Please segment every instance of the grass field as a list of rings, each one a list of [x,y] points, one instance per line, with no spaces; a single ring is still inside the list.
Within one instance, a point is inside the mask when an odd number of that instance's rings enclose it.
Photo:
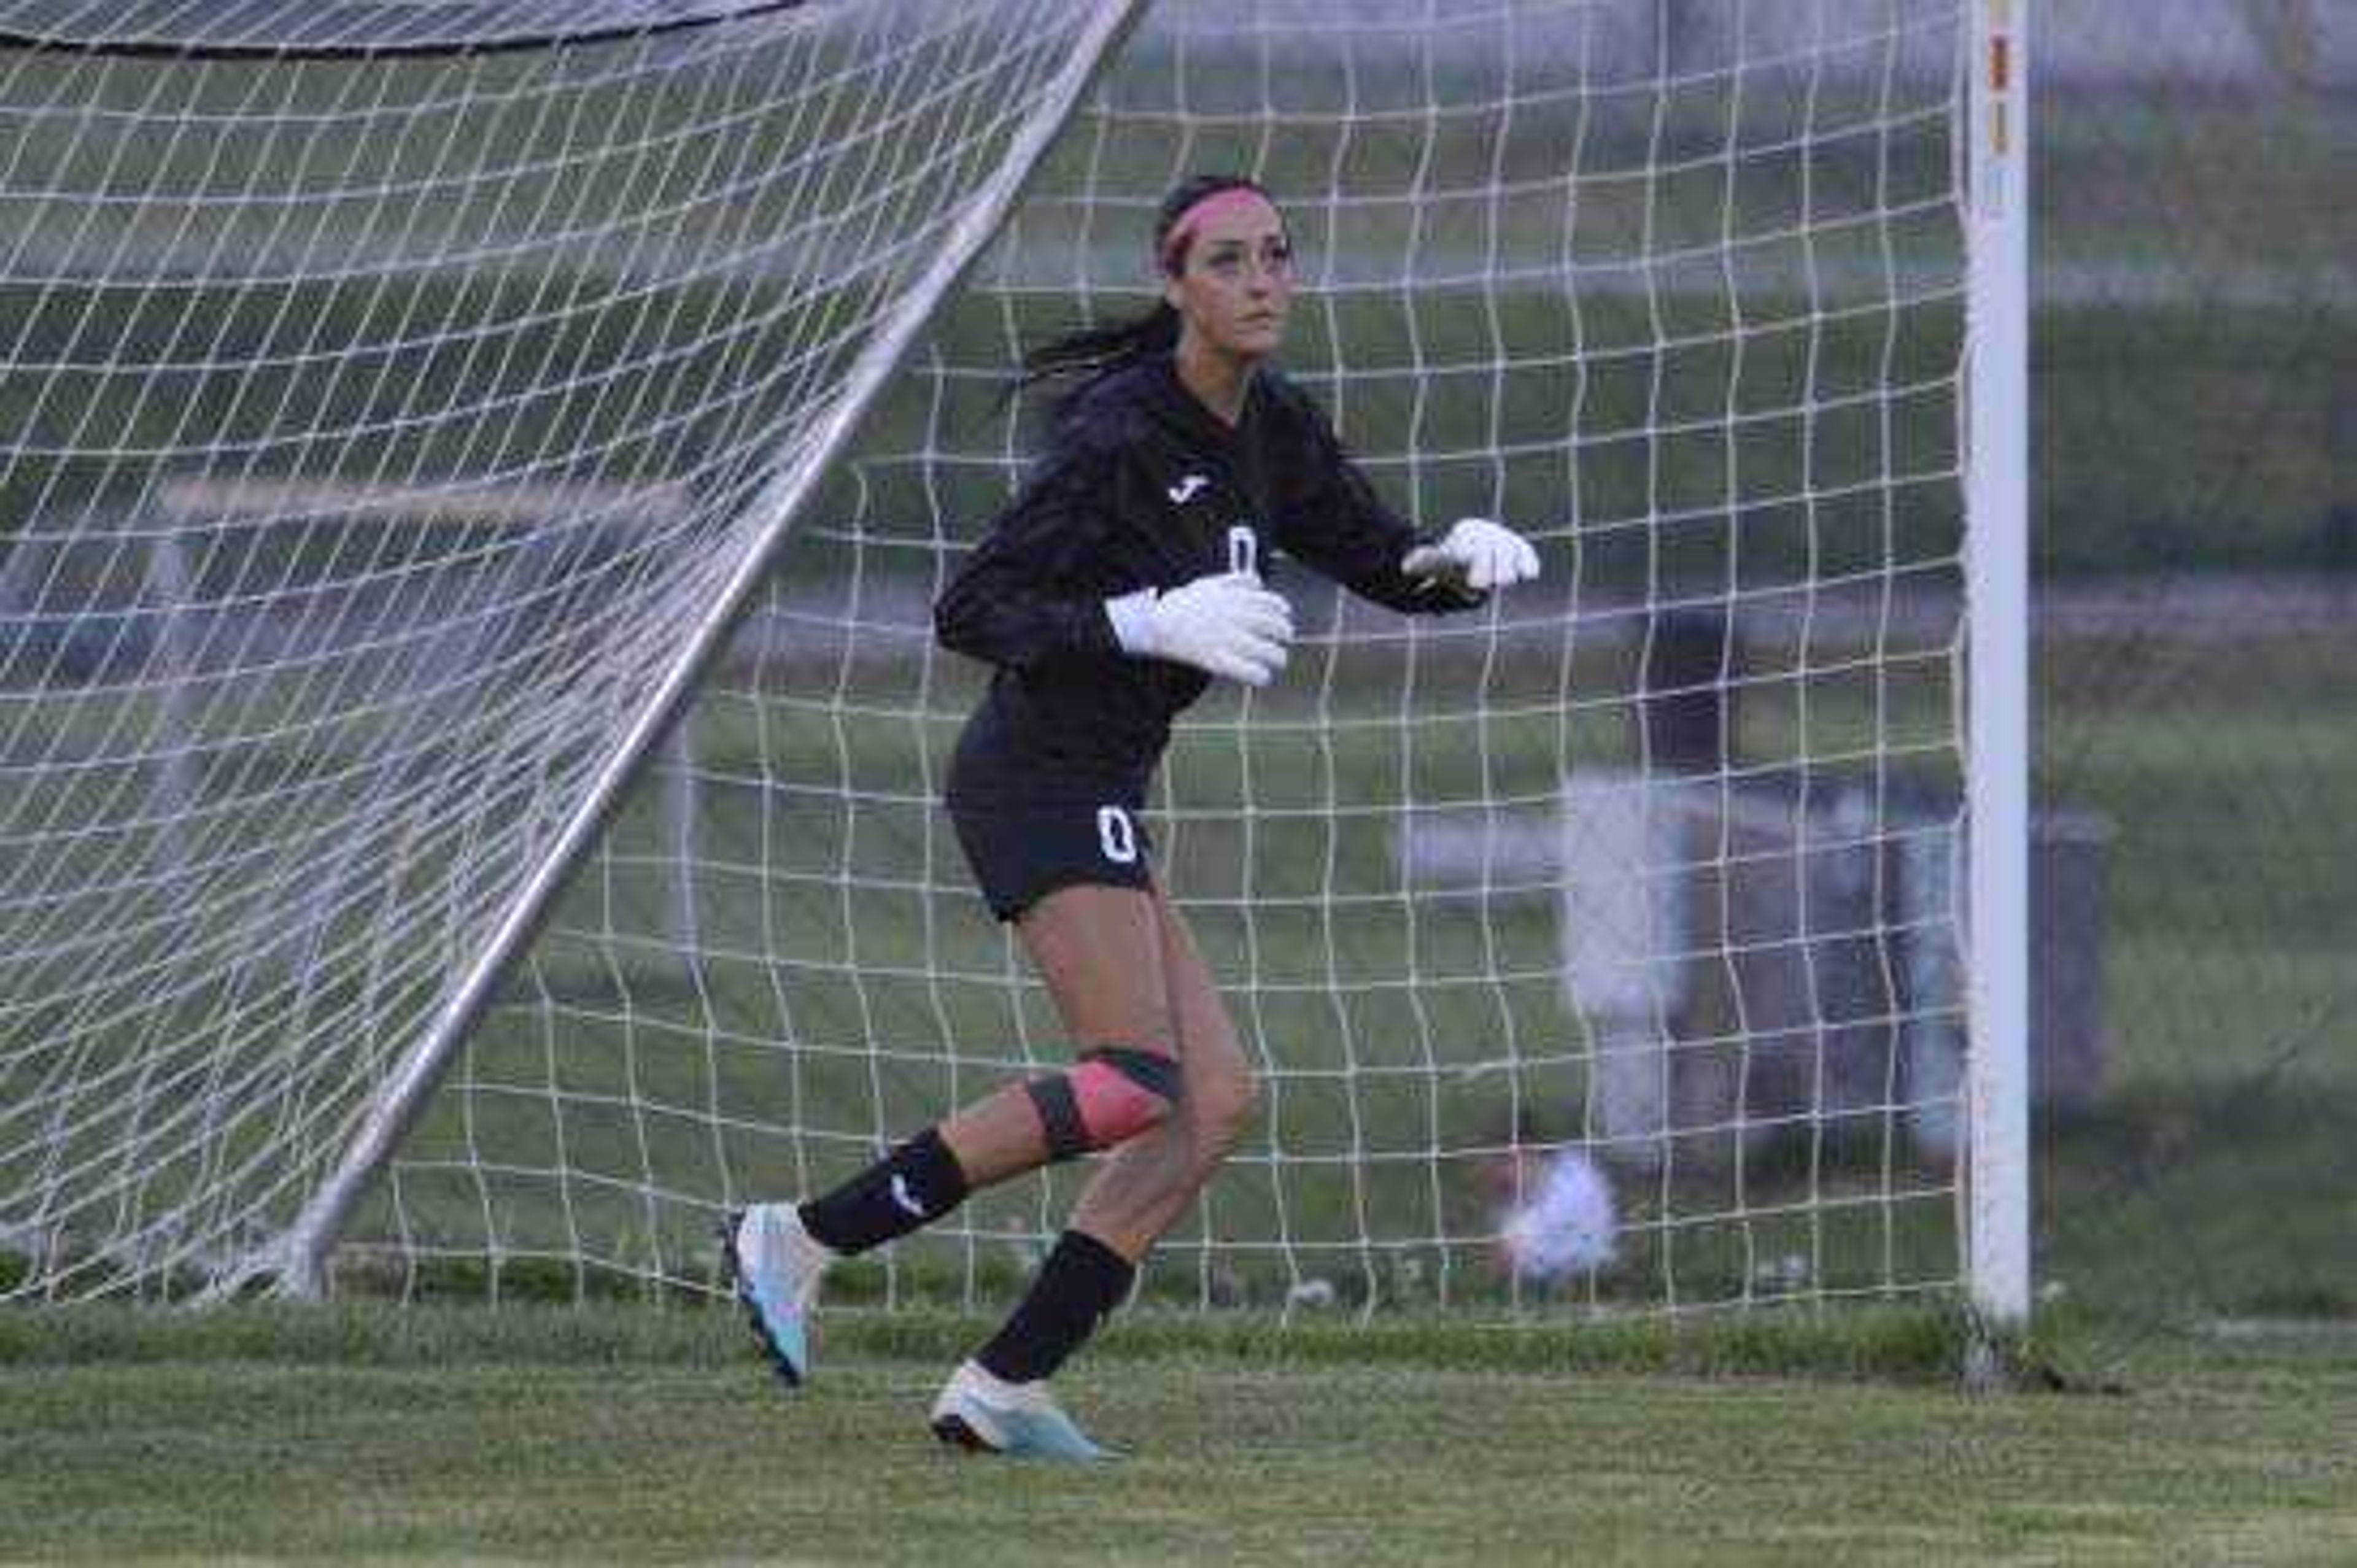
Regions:
[[[705,767],[766,786],[707,791],[698,891],[705,959],[692,976],[676,967],[660,813],[643,799],[474,1050],[404,1163],[400,1223],[379,1208],[365,1232],[466,1256],[576,1248],[621,1267],[702,1277],[705,1215],[679,1195],[804,1188],[864,1156],[870,1136],[921,1122],[1056,1043],[1056,1026],[974,904],[953,845],[909,780],[937,777],[952,719],[834,725],[815,707],[779,702],[757,727],[743,693],[705,711]],[[2321,716],[2344,703],[2352,661],[2341,637],[2245,638],[2226,648],[2177,642],[2162,623],[2146,643],[2055,645],[2046,650],[2041,796],[2106,822],[2105,1087],[2095,1103],[2040,1117],[2035,1184],[2040,1279],[2112,1311],[2177,1314],[2357,1312],[2357,1161],[2345,1136],[2357,1092],[2341,1037],[2350,919],[2339,876],[2356,849],[2347,814],[2298,806],[2310,784],[2357,768],[2349,736]],[[1310,710],[1269,703],[1239,730],[1212,722],[1172,758],[1187,816],[1168,847],[1210,955],[1282,1090],[1198,1225],[1178,1236],[1157,1284],[1184,1300],[1226,1296],[1225,1268],[1281,1293],[1290,1262],[1351,1289],[1487,1305],[1477,1150],[1499,1137],[1517,1104],[1566,1133],[1587,1113],[1582,1028],[1557,983],[1555,915],[1546,900],[1397,900],[1389,812],[1400,802],[1545,801],[1561,768],[1622,757],[1624,715],[1606,709],[1393,724],[1381,685],[1339,695],[1316,744],[1287,726]],[[1799,1136],[1747,1154],[1740,1187],[1701,1139],[1674,1185],[1629,1184],[1630,1249],[1604,1292],[1615,1301],[1730,1299],[1762,1262],[1799,1252],[1824,1285],[1936,1283],[1953,1267],[1953,1225],[1943,1172],[1909,1172],[1905,1130],[1875,1119],[1846,1144]],[[968,1211],[980,1240],[940,1243],[951,1299],[979,1256],[985,1300],[1015,1262],[1012,1238],[1053,1226],[1048,1188],[1026,1183]],[[1803,738],[1776,703],[1751,709],[1742,751],[1754,763],[1838,752],[1868,737],[1860,693],[1826,681]],[[1878,1191],[1890,1156],[1918,1197],[1818,1215],[1775,1207]],[[1884,716],[1889,733],[1936,735],[1947,717],[1929,686]],[[1574,684],[1585,702],[1626,693],[1628,673],[1603,661]],[[1205,1233],[1233,1246],[1212,1270],[1192,1250]],[[1684,1219],[1674,1260],[1648,1225]],[[845,901],[840,867],[877,879]]]
[[[471,1561],[1018,1563],[2336,1563],[2357,1555],[2357,1338],[2119,1341],[2075,1329],[2039,1352],[2076,1391],[1972,1397],[1947,1379],[1936,1334],[1693,1329],[1674,1355],[1648,1355],[1663,1341],[1424,1329],[1361,1336],[1347,1327],[1235,1338],[1151,1321],[1118,1326],[1068,1380],[1071,1403],[1128,1457],[1087,1473],[964,1459],[933,1446],[920,1412],[973,1326],[950,1320],[847,1323],[812,1388],[791,1401],[774,1391],[729,1313],[608,1309],[232,1311],[197,1320],[95,1313],[0,1318],[0,1394],[11,1414],[7,1464],[0,1468],[0,1562]]]
[[[640,797],[467,1057],[357,1236],[439,1258],[530,1264],[503,1285],[549,1289],[548,1262],[583,1254],[599,1270],[709,1279],[708,1208],[726,1195],[806,1189],[1021,1065],[1060,1051],[1052,1022],[977,906],[929,791],[968,693],[899,669],[850,693],[866,713],[831,709],[824,680],[715,699],[699,717],[698,765],[708,775],[696,881],[702,953],[684,965],[671,924],[675,867],[655,792]],[[1628,660],[1583,643],[1565,708],[1556,667],[1501,662],[1478,704],[1469,672],[1434,657],[1416,683],[1371,650],[1351,652],[1330,688],[1309,668],[1243,725],[1219,703],[1171,761],[1187,814],[1166,843],[1213,962],[1271,1068],[1291,1075],[1240,1159],[1155,1272],[1158,1294],[1192,1302],[1281,1296],[1297,1266],[1348,1293],[1492,1306],[1477,1152],[1500,1140],[1519,1104],[1566,1136],[1584,1115],[1585,1046],[1559,983],[1555,916],[1546,899],[1399,899],[1392,814],[1405,799],[1437,808],[1547,802],[1563,767],[1626,760]],[[2357,764],[2343,725],[2353,661],[2341,636],[2244,637],[2226,646],[2180,641],[2160,618],[2144,641],[2048,648],[2041,793],[2108,821],[2107,1087],[2095,1105],[2040,1120],[2036,1187],[2040,1280],[2107,1309],[2178,1314],[2357,1312],[2357,1160],[2345,1135],[2357,1099],[2341,1033],[2351,927],[2340,874],[2356,850],[2346,814],[2301,804]],[[1846,1146],[1805,1133],[1749,1153],[1737,1187],[1725,1160],[1695,1160],[1669,1189],[1630,1189],[1631,1224],[1685,1219],[1674,1261],[1640,1228],[1604,1291],[1608,1305],[1665,1300],[1674,1276],[1680,1304],[1742,1296],[1762,1266],[1799,1254],[1824,1286],[1935,1285],[1954,1274],[1953,1209],[1943,1173],[1895,1172],[1919,1197],[1833,1211],[1817,1202],[1877,1192],[1905,1131],[1878,1121]],[[1027,1182],[974,1207],[931,1264],[883,1285],[927,1299],[996,1299],[1018,1277],[1022,1238],[1054,1228],[1051,1189]],[[1772,682],[1748,706],[1741,752],[1755,764],[1854,750],[1873,737],[1869,690],[1838,675]],[[1929,682],[1882,714],[1886,734],[1937,738],[1950,716]],[[1215,1265],[1199,1249],[1207,1233],[1232,1246]],[[1812,686],[1804,731],[1792,697]]]

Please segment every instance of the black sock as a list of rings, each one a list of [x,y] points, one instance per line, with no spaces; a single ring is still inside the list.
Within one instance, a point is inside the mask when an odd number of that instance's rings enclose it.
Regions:
[[[934,1128],[926,1129],[843,1185],[798,1208],[805,1230],[823,1243],[845,1255],[862,1252],[918,1229],[954,1208],[967,1196],[966,1181],[954,1155]]]
[[[998,1334],[979,1353],[976,1359],[984,1369],[1007,1382],[1027,1382],[1051,1376],[1128,1294],[1135,1272],[1134,1264],[1082,1231],[1066,1230],[1042,1265],[1028,1292]]]

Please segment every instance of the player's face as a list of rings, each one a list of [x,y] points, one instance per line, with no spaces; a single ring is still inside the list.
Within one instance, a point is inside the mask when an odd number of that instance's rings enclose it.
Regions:
[[[1254,361],[1275,352],[1281,344],[1295,283],[1291,244],[1279,214],[1265,200],[1244,192],[1249,199],[1222,202],[1194,227],[1181,273],[1166,281],[1166,299],[1180,313],[1186,328],[1209,347],[1236,360]]]

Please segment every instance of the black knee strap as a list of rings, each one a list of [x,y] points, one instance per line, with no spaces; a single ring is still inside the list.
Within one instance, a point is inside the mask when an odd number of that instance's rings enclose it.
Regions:
[[[1070,1161],[1092,1151],[1069,1079],[1061,1072],[1028,1080],[1025,1087],[1042,1124],[1049,1157],[1051,1162]]]
[[[1078,1059],[1082,1062],[1100,1061],[1120,1072],[1125,1078],[1175,1106],[1180,1100],[1184,1076],[1177,1058],[1157,1052],[1118,1046],[1104,1046],[1083,1052]]]

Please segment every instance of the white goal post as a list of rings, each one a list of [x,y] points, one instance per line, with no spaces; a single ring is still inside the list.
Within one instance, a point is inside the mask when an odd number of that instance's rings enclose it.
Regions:
[[[931,645],[929,603],[1038,450],[1042,410],[1007,389],[1028,346],[1141,305],[1154,203],[1189,174],[1233,168],[1266,181],[1296,230],[1306,282],[1286,356],[1395,507],[1425,522],[1502,515],[1539,543],[1547,580],[1471,616],[1407,623],[1278,561],[1305,639],[1270,692],[1216,692],[1181,723],[1150,817],[1158,865],[1212,963],[1265,1090],[1254,1130],[1144,1277],[1148,1298],[1183,1305],[1661,1314],[1958,1293],[1998,1320],[2027,1312],[2027,0],[696,0],[531,4],[253,3],[206,18],[162,2],[115,10],[0,4],[0,112],[23,132],[0,170],[0,1296],[188,1296],[271,1277],[284,1289],[714,1289],[708,1225],[723,1207],[819,1187],[1006,1075],[1063,1059],[1046,999],[975,895],[937,806],[942,766],[980,672]],[[981,1302],[1017,1281],[1073,1190],[1071,1170],[1001,1188],[845,1277],[847,1300]],[[1610,1190],[1608,1244],[1518,1255],[1530,1200],[1577,1163]]]
[[[1968,591],[1971,611],[1968,760],[1971,865],[1968,907],[1972,1007],[1968,1124],[1971,1130],[1967,1267],[1975,1303],[1996,1321],[2020,1321],[2030,1312],[2029,1184],[2029,29],[2036,0],[1975,0],[1972,34],[1967,307],[1971,316],[1967,457]]]

